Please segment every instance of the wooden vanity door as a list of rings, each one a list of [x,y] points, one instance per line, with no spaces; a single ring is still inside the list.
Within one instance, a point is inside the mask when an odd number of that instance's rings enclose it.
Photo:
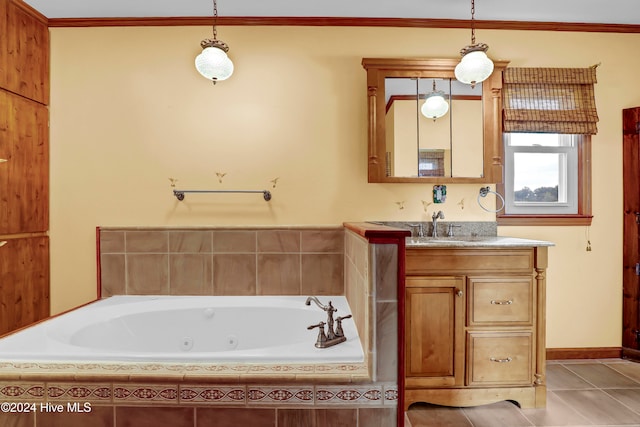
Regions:
[[[405,320],[405,385],[407,389],[414,388],[460,386],[464,383],[464,277],[408,277],[406,281],[405,300],[406,315]]]

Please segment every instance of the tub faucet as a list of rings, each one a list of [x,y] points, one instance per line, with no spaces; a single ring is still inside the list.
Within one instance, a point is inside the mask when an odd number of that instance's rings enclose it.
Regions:
[[[319,332],[317,340],[315,344],[316,348],[326,348],[340,343],[346,341],[342,327],[342,321],[352,317],[352,315],[345,316],[336,318],[337,326],[334,332],[334,313],[338,310],[333,306],[331,301],[326,305],[321,304],[316,297],[308,297],[305,304],[309,306],[312,301],[327,313],[327,322],[322,321],[314,325],[308,326],[308,330],[319,328]],[[327,325],[327,331],[325,335],[324,325]]]
[[[437,211],[439,212],[433,214],[432,217],[432,226],[433,230],[432,233],[432,237],[438,237],[437,230],[437,219],[444,219],[445,217],[443,212],[441,211]]]
[[[327,310],[328,306],[321,304],[317,297],[313,296],[311,296],[307,298],[305,302],[305,305],[310,306],[310,305],[312,301],[315,302],[318,307],[325,311]]]

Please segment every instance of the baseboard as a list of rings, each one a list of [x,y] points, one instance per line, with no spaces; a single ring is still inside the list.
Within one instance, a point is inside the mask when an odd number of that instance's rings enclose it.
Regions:
[[[547,360],[586,359],[595,359],[618,358],[622,357],[622,347],[595,347],[593,348],[546,348],[546,354]]]
[[[631,359],[636,361],[640,361],[640,350],[639,350],[623,347],[622,350],[622,357],[627,359]]]

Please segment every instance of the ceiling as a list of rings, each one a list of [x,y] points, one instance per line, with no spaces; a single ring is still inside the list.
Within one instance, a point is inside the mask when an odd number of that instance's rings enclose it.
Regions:
[[[466,19],[470,18],[471,0],[271,0],[218,0],[218,12],[220,17],[335,17],[358,18]],[[479,20],[613,24],[640,24],[640,0],[477,0],[475,18]],[[23,0],[50,19],[71,18],[142,18],[165,17],[201,17],[212,16],[213,0]]]

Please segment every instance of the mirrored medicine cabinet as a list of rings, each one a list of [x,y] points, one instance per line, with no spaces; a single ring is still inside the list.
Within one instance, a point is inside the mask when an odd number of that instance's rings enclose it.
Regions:
[[[507,65],[508,61],[494,61],[494,72],[488,79],[474,87],[460,83],[455,79],[454,70],[459,60],[450,59],[370,58],[364,58],[361,63],[367,72],[368,104],[369,118],[368,181],[374,183],[489,183],[501,181],[502,173],[501,144],[501,104],[502,72]],[[426,97],[435,91],[440,92],[448,104],[448,111],[442,116],[435,119],[426,117],[421,111]]]

